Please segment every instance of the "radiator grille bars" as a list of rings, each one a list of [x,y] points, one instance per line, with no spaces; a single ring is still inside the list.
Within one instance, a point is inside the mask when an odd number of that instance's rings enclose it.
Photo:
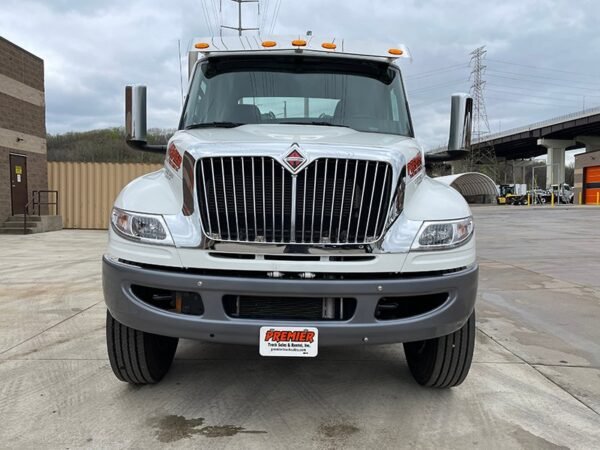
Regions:
[[[198,195],[202,224],[207,235],[215,240],[244,242],[354,244],[374,242],[381,236],[385,225],[392,194],[392,168],[387,162],[332,158],[317,159],[294,176],[277,161],[269,157],[205,157],[197,164]]]

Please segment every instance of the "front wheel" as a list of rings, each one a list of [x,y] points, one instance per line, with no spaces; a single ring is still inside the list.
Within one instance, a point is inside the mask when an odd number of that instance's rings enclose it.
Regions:
[[[107,348],[111,367],[115,375],[119,380],[133,384],[139,385],[156,383],[162,379],[168,371],[172,363],[178,343],[178,338],[155,335],[134,329],[120,323],[107,310],[106,331]]]
[[[419,384],[430,387],[447,388],[460,385],[466,377],[470,368],[474,349],[475,331],[475,312],[473,312],[462,328],[450,334],[429,340],[405,343],[404,348],[409,368],[414,378]]]

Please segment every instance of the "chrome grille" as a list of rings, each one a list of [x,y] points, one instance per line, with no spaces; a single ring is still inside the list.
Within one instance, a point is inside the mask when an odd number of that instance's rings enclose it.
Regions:
[[[288,243],[362,244],[376,241],[383,232],[392,195],[392,168],[387,162],[332,158],[317,159],[294,176],[274,159],[269,157],[213,157],[200,160],[197,166],[198,194],[202,224],[206,234],[212,239],[226,241]]]

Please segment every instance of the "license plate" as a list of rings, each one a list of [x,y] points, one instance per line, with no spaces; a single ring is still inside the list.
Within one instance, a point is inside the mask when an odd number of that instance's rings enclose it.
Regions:
[[[259,350],[261,356],[300,357],[315,357],[318,353],[318,329],[314,327],[273,327],[267,326],[260,329]]]

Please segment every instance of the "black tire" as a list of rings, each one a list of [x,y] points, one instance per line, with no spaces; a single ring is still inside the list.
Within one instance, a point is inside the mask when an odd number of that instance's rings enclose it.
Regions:
[[[430,387],[447,388],[460,385],[466,377],[470,368],[474,349],[475,333],[475,313],[474,311],[464,326],[455,332],[445,336],[423,341],[404,343],[404,349],[409,368],[415,380],[421,385]]]
[[[166,337],[143,332],[126,326],[114,319],[108,310],[107,312],[106,327],[106,336],[108,353],[111,367],[115,375],[120,380],[132,384],[140,385],[158,383],[168,371],[172,363],[178,343],[178,338]]]

